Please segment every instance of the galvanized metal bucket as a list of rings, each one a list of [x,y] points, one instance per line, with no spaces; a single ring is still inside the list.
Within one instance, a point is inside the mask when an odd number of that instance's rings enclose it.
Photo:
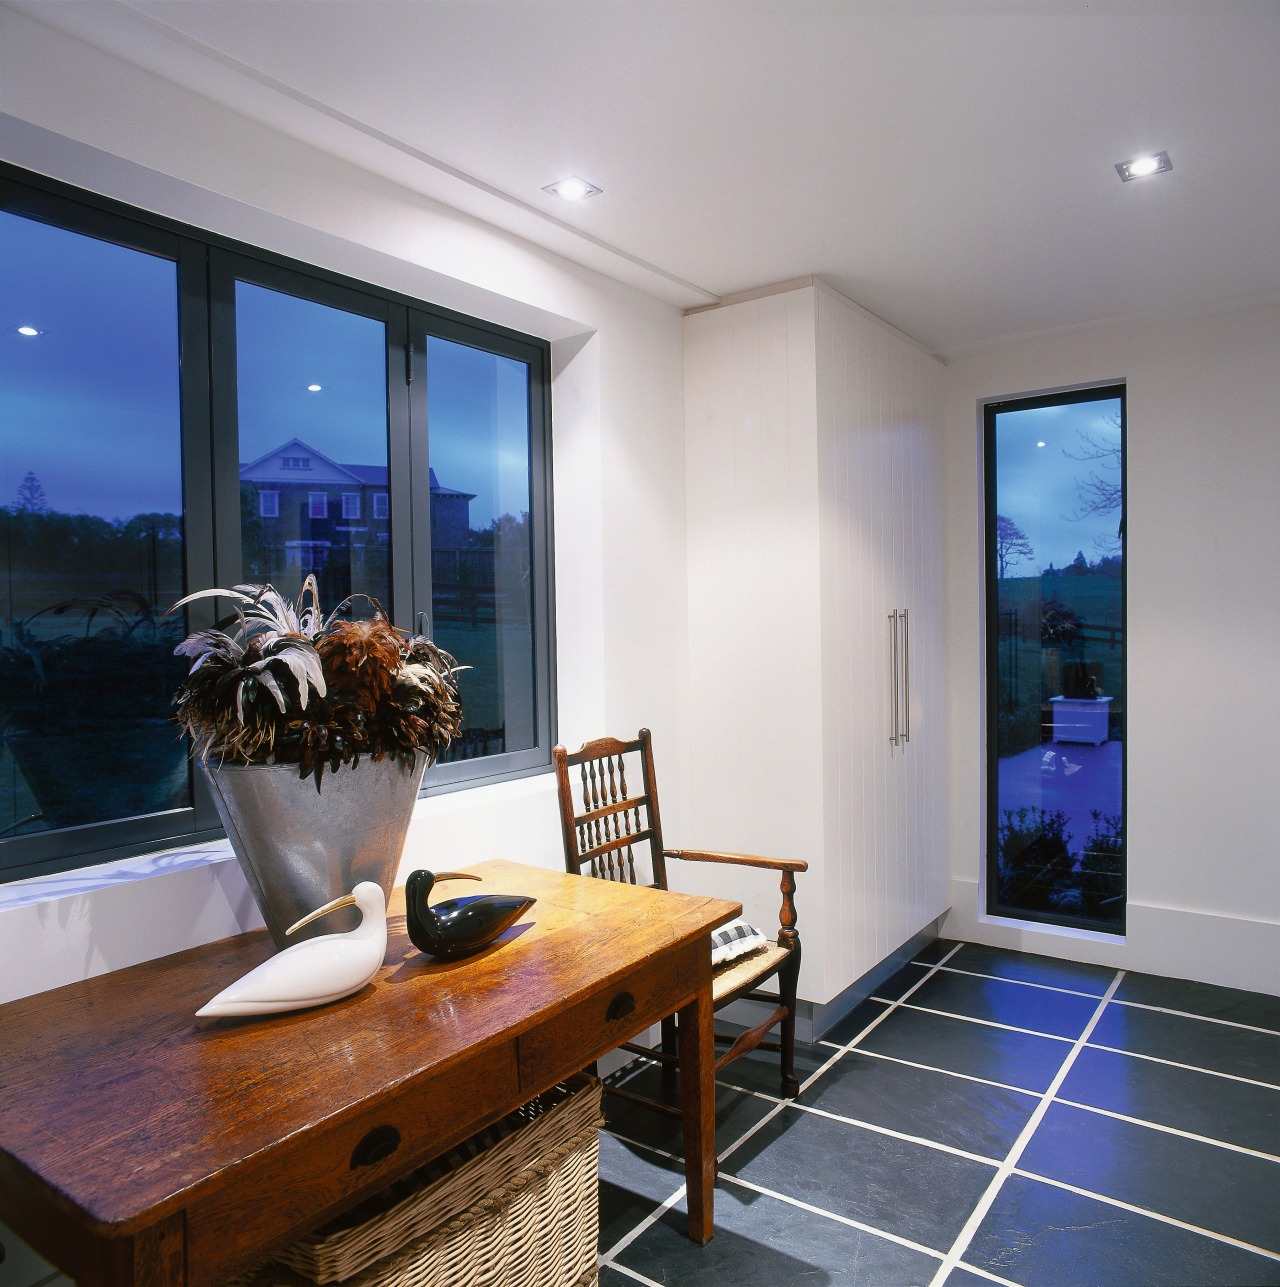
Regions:
[[[369,759],[325,773],[318,793],[314,779],[300,779],[298,765],[201,765],[229,839],[277,948],[319,935],[348,932],[358,925],[361,915],[353,908],[334,912],[286,939],[284,931],[301,917],[368,880],[378,883],[389,898],[427,759],[419,753],[412,769],[388,758],[376,763]]]

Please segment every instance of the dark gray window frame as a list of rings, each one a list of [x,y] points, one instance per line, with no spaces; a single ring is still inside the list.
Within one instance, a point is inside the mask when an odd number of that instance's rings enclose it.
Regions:
[[[999,902],[998,851],[999,802],[998,752],[999,662],[998,577],[996,531],[997,510],[994,438],[997,415],[1004,412],[1118,398],[1121,405],[1121,515],[1127,520],[1127,384],[1123,379],[983,402],[983,474],[986,716],[986,808],[985,813],[986,887],[985,908],[987,916],[1064,928],[1091,931],[1113,937],[1126,934],[1129,857],[1125,852],[1126,907],[1117,924],[1088,918],[1006,906]],[[1121,780],[1122,815],[1127,825],[1128,714],[1126,710]],[[1128,535],[1126,527],[1126,558],[1121,580],[1122,616],[1127,633]]]
[[[546,772],[556,735],[556,686],[552,522],[550,345],[542,339],[433,306],[429,302],[376,287],[86,192],[0,162],[0,209],[170,259],[178,265],[185,573],[189,590],[241,581],[234,347],[234,283],[238,279],[379,318],[387,327],[390,474],[389,507],[392,518],[392,617],[407,630],[431,619],[429,488],[424,465],[420,482],[413,477],[413,461],[426,459],[425,397],[416,442],[411,424],[415,336],[420,371],[426,335],[441,336],[529,363],[529,398],[536,739],[534,748],[434,766],[428,772],[422,792],[435,794]],[[186,809],[0,840],[0,883],[98,864],[145,852],[206,842],[223,834],[199,774],[193,774],[193,805]],[[188,611],[188,628],[212,625],[214,606],[196,603]],[[93,748],[86,748],[85,764],[71,771],[92,772]]]

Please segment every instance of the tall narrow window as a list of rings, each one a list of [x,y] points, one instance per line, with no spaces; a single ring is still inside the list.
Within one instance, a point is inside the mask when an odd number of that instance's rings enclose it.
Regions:
[[[173,259],[0,211],[0,297],[5,303],[0,349],[0,588],[0,836],[7,839],[179,809],[191,801],[185,750],[171,723],[171,698],[184,668],[172,650],[183,634],[183,622],[162,615],[184,592],[183,488],[178,335],[178,269]]]
[[[388,543],[344,520],[359,516],[357,485],[388,485],[388,408],[386,326],[381,320],[239,279],[235,284],[236,366],[241,504],[241,562],[245,581],[272,584],[292,598],[306,575],[315,574],[326,610],[356,592],[371,595],[392,611]],[[278,520],[264,526],[263,496],[276,493]],[[317,485],[333,487],[343,499],[334,501]]]
[[[1117,386],[988,404],[985,417],[987,532],[988,772],[988,911],[994,914],[1121,932],[1125,921],[1125,759],[1124,388]]]

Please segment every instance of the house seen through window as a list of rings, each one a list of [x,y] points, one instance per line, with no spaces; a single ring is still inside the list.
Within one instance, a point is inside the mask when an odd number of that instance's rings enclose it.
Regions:
[[[462,666],[463,731],[427,781],[444,788],[546,767],[554,735],[549,523],[548,345],[299,265],[207,241],[201,235],[0,166],[0,293],[14,322],[0,334],[0,528],[0,880],[73,866],[213,833],[217,816],[172,721],[172,698],[186,665],[173,651],[191,627],[213,623],[211,603],[168,616],[169,607],[189,591],[240,582],[271,583],[290,598],[314,575],[324,608],[367,617],[379,605],[400,629],[429,632]]]

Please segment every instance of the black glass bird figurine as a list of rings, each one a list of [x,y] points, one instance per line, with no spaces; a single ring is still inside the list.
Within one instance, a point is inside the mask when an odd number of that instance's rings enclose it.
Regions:
[[[473,954],[487,946],[519,919],[524,912],[536,902],[536,898],[517,895],[488,894],[445,900],[433,906],[428,906],[428,898],[436,881],[481,878],[467,873],[442,873],[438,875],[422,869],[411,872],[406,881],[407,928],[411,940],[420,951],[440,959],[453,960]]]

